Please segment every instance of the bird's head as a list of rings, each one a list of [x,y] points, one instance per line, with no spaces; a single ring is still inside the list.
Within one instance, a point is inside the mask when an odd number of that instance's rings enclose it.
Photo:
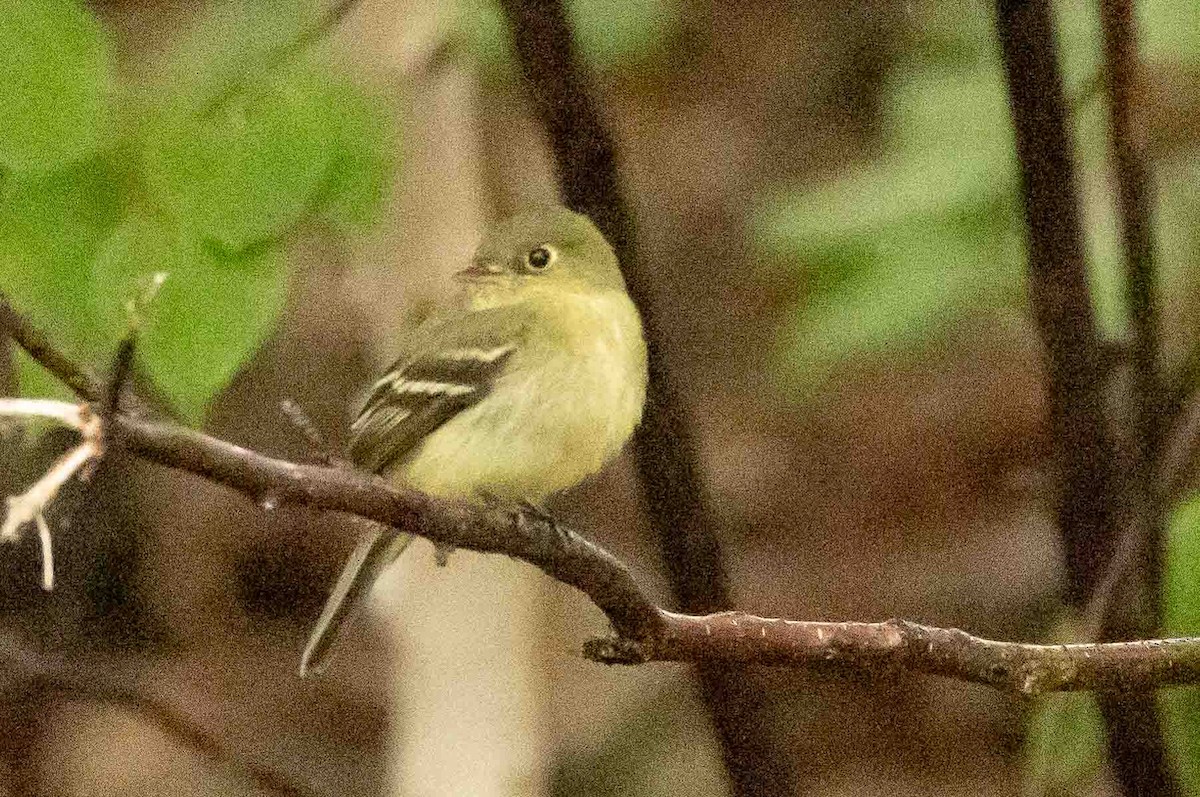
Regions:
[[[614,251],[593,223],[585,216],[558,206],[529,208],[491,226],[485,233],[471,260],[471,265],[454,276],[466,285],[470,301],[478,307],[512,304],[536,298],[581,294],[588,295],[612,291],[624,291],[625,286]]]

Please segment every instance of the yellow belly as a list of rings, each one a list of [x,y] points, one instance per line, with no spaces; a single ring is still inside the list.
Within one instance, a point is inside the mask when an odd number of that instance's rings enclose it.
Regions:
[[[587,339],[570,341],[548,356],[544,350],[531,357],[538,365],[531,368],[518,358],[483,401],[459,414],[427,437],[395,475],[398,481],[436,496],[473,498],[483,491],[504,497],[537,502],[586,478],[619,452],[640,419],[645,393],[645,355],[635,311],[623,296],[621,305],[585,308],[602,316],[606,323],[580,326],[592,330]],[[617,314],[634,314],[632,327],[627,318]]]

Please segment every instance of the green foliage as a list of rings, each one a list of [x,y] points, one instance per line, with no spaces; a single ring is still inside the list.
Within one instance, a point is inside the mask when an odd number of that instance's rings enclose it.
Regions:
[[[943,39],[935,47],[943,56],[931,65],[917,60],[898,70],[885,96],[884,112],[888,157],[834,182],[766,199],[753,221],[755,240],[771,256],[802,261],[808,296],[778,348],[777,371],[792,389],[818,387],[840,363],[866,353],[903,353],[923,343],[966,311],[1010,301],[1019,293],[1022,249],[1015,192],[1016,170],[1004,91],[998,69],[988,56],[969,54],[968,66],[945,64],[945,53],[960,59],[964,49]]]
[[[376,218],[387,189],[396,132],[381,100],[333,70],[314,48],[301,46],[316,19],[314,5],[304,0],[270,3],[229,0],[215,5],[169,54],[156,82],[116,90],[106,40],[92,16],[70,2],[0,2],[0,68],[17,78],[0,77],[0,109],[32,109],[16,124],[9,113],[0,125],[0,165],[7,168],[0,184],[0,287],[82,359],[101,366],[130,322],[128,307],[159,272],[167,274],[160,291],[142,315],[140,355],[146,371],[166,397],[193,420],[268,335],[284,304],[290,268],[279,250],[288,233],[307,220],[321,217],[348,233],[362,230]],[[23,366],[22,392],[40,394],[48,389],[46,378]],[[106,142],[102,135],[118,117],[121,135]]]
[[[145,161],[146,179],[156,204],[195,227],[199,234],[234,252],[276,236],[297,224],[307,212],[329,168],[334,109],[314,99],[319,96],[293,78],[289,71],[266,84],[249,90],[212,115],[191,115],[153,137],[147,147]]]
[[[1082,797],[1097,793],[1099,780],[1107,758],[1102,718],[1093,695],[1086,693],[1059,693],[1040,698],[1032,714],[1024,745],[1025,761],[1022,795],[1026,797],[1044,797],[1051,794],[1060,797]]]
[[[649,60],[662,49],[678,25],[680,12],[676,0],[622,0],[618,4],[608,0],[570,0],[567,5],[578,46],[589,63],[601,70],[619,65],[624,68]]]
[[[94,18],[80,5],[69,0],[0,0],[0,113],[0,169],[52,169],[85,158],[100,148],[110,125],[111,56],[107,42]]]
[[[112,164],[107,159],[95,158],[49,173],[9,174],[0,186],[0,287],[43,327],[54,331],[55,338],[72,356],[91,361],[104,352],[97,345],[98,327],[90,294],[92,257],[98,246],[119,221],[124,200],[122,183]],[[24,390],[32,395],[66,396],[65,392],[55,381],[23,359],[19,376]]]
[[[267,337],[285,301],[288,274],[272,249],[264,248],[226,256],[190,237],[173,234],[163,223],[137,215],[129,216],[103,244],[93,264],[97,301],[104,330],[118,335],[145,312],[144,326],[139,323],[139,355],[159,386],[188,418],[201,415],[208,398],[226,384],[246,358]],[[155,276],[165,275],[147,311],[136,306],[140,297],[154,290]]]
[[[1178,4],[1173,0],[1141,0],[1134,7],[1138,22],[1142,51],[1150,60],[1200,66],[1200,5],[1193,3]]]
[[[1175,509],[1169,523],[1163,586],[1164,632],[1169,636],[1200,636],[1200,594],[1196,582],[1200,567],[1200,494],[1194,494]],[[1179,689],[1164,692],[1160,701],[1166,720],[1166,726],[1175,763],[1186,786],[1185,792],[1191,794],[1200,793],[1200,694],[1194,689]]]
[[[910,46],[896,59],[883,91],[882,151],[878,159],[852,168],[830,181],[778,191],[760,202],[749,220],[753,239],[771,262],[790,264],[805,289],[777,346],[774,364],[781,385],[792,391],[815,391],[846,362],[919,352],[966,316],[1026,309],[1024,232],[1010,117],[990,14],[985,5],[929,3],[914,10]],[[1092,94],[1075,109],[1076,150],[1095,313],[1101,330],[1114,338],[1127,333],[1128,319],[1107,149],[1105,107]],[[1158,203],[1162,285],[1169,295],[1184,295],[1194,278],[1194,220],[1200,212],[1191,177],[1200,161],[1194,151],[1176,154],[1159,183]],[[1102,61],[1095,5],[1075,0],[1057,5],[1068,96],[1083,97],[1095,82]],[[1200,30],[1179,34],[1180,7],[1157,2],[1145,21],[1150,39],[1165,34],[1171,43],[1154,51],[1193,52],[1200,50]]]

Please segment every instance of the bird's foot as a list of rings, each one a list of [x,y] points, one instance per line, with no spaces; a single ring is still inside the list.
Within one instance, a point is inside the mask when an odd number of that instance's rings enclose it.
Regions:
[[[543,507],[530,501],[523,499],[517,503],[524,516],[546,525],[561,539],[565,541],[570,538],[570,532],[567,528],[560,526],[554,517]]]

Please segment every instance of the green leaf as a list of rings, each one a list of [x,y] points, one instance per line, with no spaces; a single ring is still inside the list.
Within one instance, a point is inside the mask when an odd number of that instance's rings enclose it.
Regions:
[[[237,98],[214,117],[183,120],[151,146],[147,154],[147,177],[156,200],[187,226],[196,228],[201,234],[234,253],[282,234],[300,220],[316,195],[330,163],[329,143],[335,131],[327,109],[311,91],[312,83],[289,72],[268,81],[261,89]]]
[[[995,180],[994,189],[1015,181],[1016,161],[1006,91],[1000,66],[989,58],[967,65],[924,67],[912,64],[899,69],[883,99],[888,148],[906,157],[933,150],[957,155],[964,162],[959,168],[969,169],[978,181]],[[948,163],[942,171],[952,173],[958,170]],[[931,188],[941,188],[936,182]]]
[[[1025,771],[1021,789],[1023,797],[1044,797],[1049,794],[1070,797],[1095,794],[1107,760],[1103,721],[1093,695],[1085,693],[1060,693],[1040,698],[1032,716],[1024,744]]]
[[[514,58],[512,41],[506,18],[495,0],[457,0],[451,12],[455,29],[473,56],[491,73],[503,72],[511,68]]]
[[[139,356],[156,385],[189,420],[200,421],[209,403],[271,333],[286,299],[288,274],[274,253],[268,250],[224,258],[189,237],[176,234],[158,221],[134,215],[121,225],[103,247],[94,265],[96,309],[110,338],[119,337],[127,326],[129,301],[142,294],[157,272],[166,272],[165,280],[144,314],[145,320],[139,335]]]
[[[666,43],[678,28],[681,13],[678,0],[568,0],[566,10],[577,47],[586,61],[597,70],[618,68],[627,69],[649,61],[663,52]],[[507,20],[495,0],[457,0],[451,12],[454,26],[471,53],[490,71],[498,72],[510,69],[513,59],[513,48]]]
[[[939,222],[891,226],[841,249],[828,249],[824,254],[830,261],[813,260],[815,272],[826,275],[797,313],[796,325],[785,335],[778,352],[777,369],[794,391],[818,387],[839,363],[854,357],[903,352],[943,331],[947,325],[973,307],[996,304],[998,297],[1011,293],[1021,278],[1008,235],[989,213],[946,219]]]
[[[69,0],[0,0],[0,166],[16,170],[46,170],[77,161],[97,151],[106,135],[110,121],[111,58],[108,45],[96,21],[83,7]]]
[[[169,119],[178,119],[202,113],[218,98],[255,85],[270,77],[272,60],[301,36],[307,25],[315,19],[314,0],[217,0],[208,4],[196,23],[173,49],[161,70],[153,95],[156,110]]]
[[[994,67],[972,66],[965,70],[941,66],[907,73],[895,83],[887,103],[890,156],[835,182],[766,201],[754,220],[755,238],[765,251],[804,263],[809,301],[796,310],[797,321],[781,344],[778,369],[792,389],[816,387],[843,359],[905,350],[928,341],[965,313],[977,307],[1010,303],[1021,285],[1019,218],[1015,204],[1016,173],[1002,84]]]
[[[0,185],[0,288],[40,326],[53,332],[56,343],[74,359],[91,363],[104,353],[90,301],[90,263],[100,245],[119,220],[123,191],[118,177],[108,162],[95,158],[49,174],[11,176]],[[48,395],[52,385],[49,378],[30,366],[22,371],[22,392],[27,395]]]
[[[334,123],[330,145],[331,160],[321,192],[315,203],[322,215],[346,233],[361,232],[377,222],[388,194],[395,167],[395,152],[399,140],[397,128],[387,103],[364,90],[341,81],[330,81],[322,101],[328,105]]]
[[[756,239],[770,251],[802,254],[843,246],[851,240],[866,239],[894,227],[908,225],[921,218],[934,220],[990,206],[1009,197],[1016,188],[1016,167],[1003,89],[998,72],[976,68],[964,73],[942,67],[908,75],[894,84],[886,105],[889,135],[888,154],[885,160],[861,168],[835,181],[770,198],[760,208],[754,223]]]
[[[16,352],[15,369],[20,395],[31,398],[44,398],[65,401],[76,401],[75,394],[55,376],[46,370],[23,350],[18,348]]]
[[[1143,0],[1135,5],[1143,56],[1149,60],[1170,61],[1194,65],[1200,63],[1200,5],[1193,3],[1179,3],[1174,0]]]

